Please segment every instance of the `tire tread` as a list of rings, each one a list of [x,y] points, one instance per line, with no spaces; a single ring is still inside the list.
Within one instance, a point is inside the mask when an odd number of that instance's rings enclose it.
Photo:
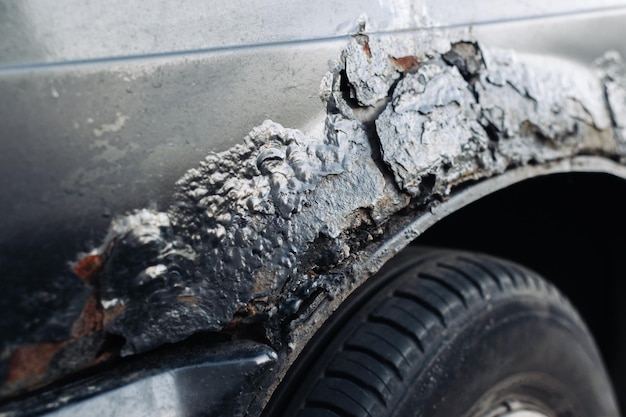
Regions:
[[[407,371],[429,353],[429,347],[441,338],[450,324],[463,319],[463,311],[474,308],[485,308],[494,297],[503,297],[520,293],[540,293],[561,304],[569,310],[574,311],[567,300],[558,293],[555,289],[532,272],[515,264],[485,255],[446,251],[441,251],[419,265],[419,274],[410,268],[399,274],[393,281],[393,289],[374,297],[376,303],[354,331],[346,337],[329,368],[318,382],[298,415],[302,417],[326,417],[333,413],[340,417],[369,415],[371,409],[388,407],[395,388],[406,383]],[[328,394],[334,390],[351,399],[339,402],[324,400],[322,393]],[[344,390],[351,390],[349,396]],[[351,401],[361,404],[351,405]]]

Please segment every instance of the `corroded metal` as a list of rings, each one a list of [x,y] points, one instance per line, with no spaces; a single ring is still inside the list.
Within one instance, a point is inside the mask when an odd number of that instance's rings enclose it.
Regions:
[[[175,185],[174,203],[166,209],[144,208],[114,219],[102,244],[77,259],[72,270],[91,289],[68,341],[13,348],[3,353],[11,366],[2,392],[10,392],[105,359],[117,350],[109,335],[122,337],[121,355],[130,355],[182,340],[196,332],[218,332],[251,325],[261,326],[267,342],[278,348],[290,342],[290,323],[300,321],[322,297],[345,297],[358,281],[351,266],[361,261],[369,248],[382,243],[397,214],[418,206],[425,208],[449,197],[454,187],[470,181],[499,175],[514,167],[565,160],[584,154],[624,157],[624,71],[620,58],[611,53],[598,61],[596,73],[563,61],[483,48],[465,32],[441,33],[427,32],[413,38],[356,34],[322,84],[320,94],[328,110],[322,135],[309,135],[268,120],[252,130],[242,143],[224,152],[209,155],[199,166],[188,171]],[[75,363],[53,372],[47,369],[67,352],[76,353]],[[38,362],[27,361],[36,351]]]
[[[134,362],[128,361],[115,367],[100,370],[97,374],[85,375],[67,384],[50,388],[46,392],[7,404],[0,404],[0,417],[23,417],[43,414],[58,417],[89,415],[95,417],[131,416],[136,417],[174,416],[187,417],[210,416],[228,416],[239,417],[245,415],[248,404],[255,394],[258,382],[270,371],[276,360],[276,353],[269,347],[260,343],[248,341],[235,341],[213,346],[198,346],[181,349],[163,350],[146,355]],[[237,393],[237,402],[232,399],[233,393]]]
[[[144,209],[115,220],[104,244],[91,255],[106,258],[96,284],[106,319],[105,331],[125,337],[124,354],[141,352],[164,343],[178,341],[198,331],[219,331],[236,317],[265,320],[275,315],[285,317],[297,311],[298,291],[329,287],[322,271],[350,262],[352,253],[360,248],[351,246],[350,237],[359,229],[373,236],[377,228],[413,199],[445,198],[455,184],[503,173],[508,167],[572,157],[582,152],[619,153],[620,138],[614,135],[600,80],[595,74],[576,68],[517,58],[510,52],[484,50],[468,41],[450,42],[442,52],[415,50],[390,38],[366,40],[358,36],[347,47],[337,68],[325,79],[323,95],[329,108],[324,137],[312,137],[270,121],[252,130],[240,146],[208,157],[199,168],[192,169],[176,184],[175,202],[166,212]],[[386,108],[373,120],[355,112],[382,102]],[[409,56],[420,65],[408,71],[396,62]],[[382,161],[375,160],[375,152],[381,153]]]

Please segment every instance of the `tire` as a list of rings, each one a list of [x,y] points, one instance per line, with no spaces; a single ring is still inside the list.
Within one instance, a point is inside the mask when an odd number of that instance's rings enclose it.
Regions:
[[[466,416],[470,417],[573,416],[603,417],[619,415],[608,378],[592,338],[576,312],[558,291],[531,271],[512,263],[484,255],[447,251],[436,251],[412,248],[386,267],[363,288],[359,289],[320,331],[285,378],[274,398],[271,415],[310,417],[411,416]]]

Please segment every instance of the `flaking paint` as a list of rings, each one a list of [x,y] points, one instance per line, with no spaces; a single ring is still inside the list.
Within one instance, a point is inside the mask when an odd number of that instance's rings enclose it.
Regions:
[[[299,311],[302,288],[318,288],[326,279],[324,271],[340,270],[357,257],[348,241],[356,229],[376,230],[413,199],[446,198],[453,186],[467,180],[496,175],[510,167],[571,157],[583,151],[618,152],[603,89],[609,88],[608,102],[620,92],[609,80],[605,87],[594,73],[567,64],[519,56],[507,51],[481,49],[476,43],[448,38],[431,39],[426,51],[419,42],[402,43],[390,37],[375,39],[355,34],[334,70],[324,79],[322,95],[328,108],[324,136],[312,137],[269,120],[252,130],[242,143],[225,152],[210,155],[196,168],[189,170],[176,184],[175,203],[163,212],[147,208],[116,219],[103,246],[109,248],[96,287],[107,319],[105,331],[125,337],[124,354],[138,353],[168,342],[175,342],[199,331],[220,331],[238,315],[254,315],[261,321],[277,315],[282,319]],[[403,66],[396,63],[407,56],[419,66]],[[380,115],[369,116],[367,109],[384,107]]]
[[[209,155],[198,167],[190,170],[175,184],[175,203],[165,210],[146,208],[115,218],[103,243],[74,264],[74,271],[93,288],[99,311],[87,308],[76,336],[97,338],[104,332],[124,337],[123,354],[134,354],[205,331],[217,332],[246,322],[264,323],[268,343],[293,345],[284,331],[298,314],[306,314],[314,299],[345,293],[356,282],[349,266],[368,254],[368,248],[385,239],[385,232],[398,210],[447,198],[455,185],[499,174],[514,166],[566,159],[585,152],[622,158],[625,123],[620,119],[624,105],[624,72],[620,57],[610,53],[598,61],[595,73],[562,61],[481,48],[465,32],[440,35],[420,34],[411,39],[355,35],[332,70],[324,77],[320,94],[327,110],[323,135],[313,136],[268,120],[251,131],[241,144],[221,153]],[[86,349],[85,356],[92,355],[95,349]]]

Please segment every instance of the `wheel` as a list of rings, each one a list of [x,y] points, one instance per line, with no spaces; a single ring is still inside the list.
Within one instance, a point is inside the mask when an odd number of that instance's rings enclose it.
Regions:
[[[409,249],[351,297],[346,304],[320,331],[285,378],[272,401],[272,415],[311,417],[410,416],[525,417],[582,416],[594,417],[619,415],[608,378],[592,338],[576,312],[558,291],[531,271],[510,262],[483,255],[459,252]]]

